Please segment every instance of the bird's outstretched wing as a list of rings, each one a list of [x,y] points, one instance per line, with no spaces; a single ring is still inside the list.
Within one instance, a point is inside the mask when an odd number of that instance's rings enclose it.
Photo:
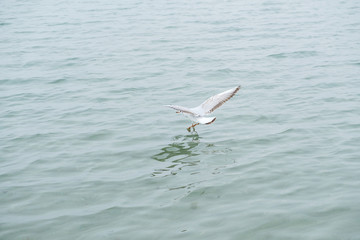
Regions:
[[[193,115],[197,115],[198,114],[194,112],[190,109],[185,107],[174,105],[166,105],[164,106],[169,107],[181,112],[188,113]]]
[[[204,102],[196,109],[201,108],[202,111],[204,115],[212,113],[215,110],[221,106],[238,92],[241,87],[239,86],[221,93],[213,96],[208,99]]]

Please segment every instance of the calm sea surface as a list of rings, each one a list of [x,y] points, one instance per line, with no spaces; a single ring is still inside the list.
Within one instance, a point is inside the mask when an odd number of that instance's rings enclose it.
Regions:
[[[126,1],[2,0],[0,4],[0,239],[4,240],[181,239],[260,239],[335,239],[360,240],[360,1],[293,0],[217,1],[213,0],[177,1]],[[187,133],[186,128],[192,124],[185,118],[162,105],[173,104],[194,107],[213,95],[241,84],[242,88],[237,95],[214,113],[217,119],[212,125],[196,126],[196,132]]]

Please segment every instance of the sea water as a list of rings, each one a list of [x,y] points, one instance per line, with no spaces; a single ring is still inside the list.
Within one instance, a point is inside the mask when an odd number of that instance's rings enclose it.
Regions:
[[[127,0],[45,1],[1,0],[0,8],[0,239],[38,240],[61,239],[235,239],[360,239],[360,1],[258,0],[133,1]],[[162,105],[171,104],[195,107],[211,96],[237,86],[243,86],[235,96],[212,114],[217,118],[213,124],[196,126],[195,131],[186,132],[192,122]]]

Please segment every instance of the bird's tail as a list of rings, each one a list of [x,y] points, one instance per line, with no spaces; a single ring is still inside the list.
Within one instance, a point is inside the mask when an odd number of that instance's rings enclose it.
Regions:
[[[198,120],[197,121],[201,124],[209,124],[213,123],[216,119],[216,117],[200,117],[196,119]]]

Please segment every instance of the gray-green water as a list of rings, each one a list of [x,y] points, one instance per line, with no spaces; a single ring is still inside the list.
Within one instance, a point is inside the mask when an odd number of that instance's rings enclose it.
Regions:
[[[265,0],[245,1],[97,1],[20,1],[1,0],[0,8],[0,239],[227,239],[360,239],[360,1]],[[189,133],[185,130],[191,122],[162,105],[177,104],[191,107],[201,103],[209,96],[239,85],[243,86],[236,96],[213,114],[218,118],[212,125],[196,127],[197,132]]]

